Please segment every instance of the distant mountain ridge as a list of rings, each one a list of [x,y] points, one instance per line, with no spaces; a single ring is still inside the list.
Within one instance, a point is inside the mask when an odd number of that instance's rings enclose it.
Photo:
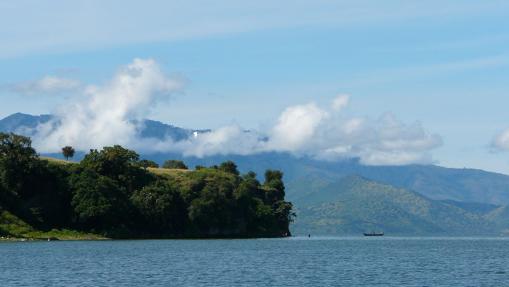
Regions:
[[[43,124],[48,122],[54,117],[51,115],[40,115],[36,116],[27,114],[19,113],[15,113],[4,118],[0,120],[0,132],[19,132],[23,133],[30,129],[35,129],[39,124]]]
[[[198,130],[186,129],[163,123],[159,121],[145,119],[140,121],[131,121],[136,126],[140,128],[137,131],[138,135],[144,138],[154,138],[162,140],[166,138],[170,138],[176,141],[184,140],[192,136],[195,131],[201,133],[211,131],[209,130]],[[15,113],[0,120],[0,132],[14,132],[28,136],[32,136],[38,125],[47,123],[55,117],[51,115],[40,115],[36,116],[22,113]]]

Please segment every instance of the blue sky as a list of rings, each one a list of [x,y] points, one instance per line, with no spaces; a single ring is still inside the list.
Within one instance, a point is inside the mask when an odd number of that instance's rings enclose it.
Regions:
[[[145,1],[137,3],[125,1],[6,1],[0,4],[0,118],[15,112],[38,114],[51,113],[74,98],[75,90],[58,91],[54,90],[29,93],[12,87],[27,86],[35,89],[37,81],[47,76],[69,79],[85,84],[101,85],[109,81],[113,75],[136,58],[154,59],[166,74],[181,80],[185,86],[168,99],[151,106],[148,117],[180,126],[194,128],[218,128],[234,124],[244,128],[261,130],[273,124],[287,107],[310,103],[325,106],[339,94],[350,94],[350,104],[341,112],[350,117],[362,117],[375,121],[387,112],[393,114],[399,121],[410,124],[418,121],[428,132],[441,136],[442,144],[431,149],[434,162],[444,166],[481,168],[509,174],[509,154],[502,151],[493,152],[492,141],[509,127],[508,109],[509,105],[509,1],[379,1],[270,1],[245,2],[235,1]]]

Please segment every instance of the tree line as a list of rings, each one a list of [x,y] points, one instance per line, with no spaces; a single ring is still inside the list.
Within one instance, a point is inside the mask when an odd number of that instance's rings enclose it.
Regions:
[[[90,150],[79,163],[57,162],[41,159],[31,144],[30,138],[10,133],[0,133],[0,208],[8,210],[35,227],[44,230],[65,228],[95,233],[114,238],[177,238],[290,236],[289,225],[294,216],[291,203],[286,201],[282,172],[275,170],[267,170],[262,184],[254,172],[240,174],[234,162],[227,161],[217,166],[207,167],[200,166],[191,171],[180,161],[169,160],[163,165],[169,172],[151,172],[150,168],[159,167],[156,163],[141,159],[136,152],[117,145],[105,147],[100,150]],[[64,147],[62,151],[67,159],[75,154],[73,147]]]

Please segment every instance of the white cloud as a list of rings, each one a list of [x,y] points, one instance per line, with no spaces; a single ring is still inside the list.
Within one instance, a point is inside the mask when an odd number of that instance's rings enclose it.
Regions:
[[[58,152],[62,146],[71,145],[77,149],[85,151],[110,145],[119,144],[143,153],[162,152],[179,152],[186,156],[196,156],[201,157],[219,154],[234,154],[245,155],[263,152],[289,152],[299,156],[308,156],[324,160],[337,160],[343,158],[359,158],[362,163],[370,165],[398,165],[414,163],[432,163],[431,151],[442,144],[441,138],[426,131],[420,123],[406,124],[399,121],[392,114],[386,114],[375,120],[363,117],[350,117],[341,112],[349,103],[349,96],[338,96],[326,107],[321,107],[314,103],[291,106],[283,110],[272,127],[264,131],[247,131],[237,125],[230,125],[208,132],[199,133],[184,140],[145,138],[139,136],[137,123],[148,115],[151,108],[170,94],[180,89],[182,82],[166,77],[154,60],[135,59],[132,63],[120,70],[109,83],[102,86],[88,86],[84,90],[82,99],[73,98],[57,112],[55,120],[43,125],[39,126],[34,137],[34,145],[42,152]]]
[[[355,156],[359,157],[362,163],[370,165],[398,165],[416,163],[433,163],[430,151],[442,145],[442,140],[440,136],[427,132],[420,123],[405,124],[396,119],[392,114],[386,114],[376,120],[366,120],[362,129],[354,140],[348,143],[355,148],[351,151]]]
[[[306,107],[312,107],[314,117],[310,117],[314,125],[305,125],[305,130],[299,130],[298,124],[292,129],[274,129],[266,147],[270,150],[285,150],[314,157],[323,160],[337,160],[343,158],[359,158],[362,163],[369,165],[400,165],[416,163],[428,164],[433,162],[430,151],[442,145],[441,136],[426,132],[420,123],[406,124],[399,121],[391,114],[387,114],[375,120],[367,118],[352,118],[341,116],[335,116],[326,109],[321,109],[313,105],[287,108],[283,115],[289,111]],[[293,144],[293,137],[299,138],[298,145]],[[330,108],[334,111],[334,102]]]
[[[289,151],[296,152],[302,149],[314,136],[317,128],[324,119],[328,116],[327,112],[317,107],[315,103],[311,103],[306,105],[301,105],[289,107],[283,111],[278,120],[278,121],[270,133],[270,138],[267,149],[272,149],[278,151]]]
[[[62,92],[71,91],[75,90],[81,86],[80,82],[76,80],[64,78],[53,76],[48,76],[41,77],[41,79],[19,83],[11,86],[11,90],[15,92],[28,95],[45,94],[53,94]]]
[[[210,132],[200,134],[196,137],[181,143],[177,143],[178,147],[185,156],[189,156],[191,155],[200,157],[218,154],[231,154],[246,155],[259,152],[263,149],[263,140],[259,138],[257,133],[249,132],[236,125],[226,126]]]
[[[130,146],[135,140],[136,125],[131,121],[145,117],[153,104],[180,88],[181,83],[175,80],[167,78],[162,72],[156,62],[152,60],[135,59],[132,63],[120,70],[109,83],[103,86],[87,86],[84,91],[84,99],[73,102],[60,108],[56,115],[56,120],[39,127],[39,131],[34,139],[35,144],[43,151],[56,151],[59,147],[70,144],[81,150],[87,150],[91,148],[100,148],[106,145],[119,144]]]
[[[338,111],[342,110],[344,108],[348,105],[350,98],[350,96],[348,95],[339,95],[333,100],[332,105],[333,110]]]
[[[503,151],[509,151],[509,129],[506,129],[506,130],[496,135],[495,139],[492,142],[492,147],[494,150]]]

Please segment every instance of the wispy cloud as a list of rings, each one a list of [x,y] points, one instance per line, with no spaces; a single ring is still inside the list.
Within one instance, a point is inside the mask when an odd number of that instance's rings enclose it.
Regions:
[[[57,94],[62,92],[66,92],[70,91],[77,90],[81,85],[80,81],[72,79],[63,78],[55,76],[49,76],[49,75],[37,80],[29,81],[9,85],[9,89],[14,92],[26,95],[49,94]]]
[[[0,2],[0,34],[2,38],[0,48],[0,58],[12,57],[32,53],[83,50],[126,44],[168,41],[233,34],[259,30],[321,26],[343,27],[387,24],[392,25],[420,19],[433,20],[442,20],[449,17],[468,17],[490,13],[499,13],[507,9],[509,5],[506,1],[384,1],[367,0],[361,1],[327,1],[323,0],[305,1],[259,1],[247,3],[242,1],[223,0],[217,1],[204,0],[198,1],[169,1],[155,0],[146,2],[124,1],[117,0],[109,1],[92,0],[88,1],[40,1],[20,0],[14,2],[6,1]]]
[[[452,61],[433,63],[425,65],[415,65],[415,66],[379,69],[373,70],[353,76],[349,79],[343,81],[342,86],[353,87],[403,81],[408,79],[417,78],[426,78],[453,74],[454,73],[467,73],[472,71],[492,69],[509,66],[509,52],[496,55]]]

